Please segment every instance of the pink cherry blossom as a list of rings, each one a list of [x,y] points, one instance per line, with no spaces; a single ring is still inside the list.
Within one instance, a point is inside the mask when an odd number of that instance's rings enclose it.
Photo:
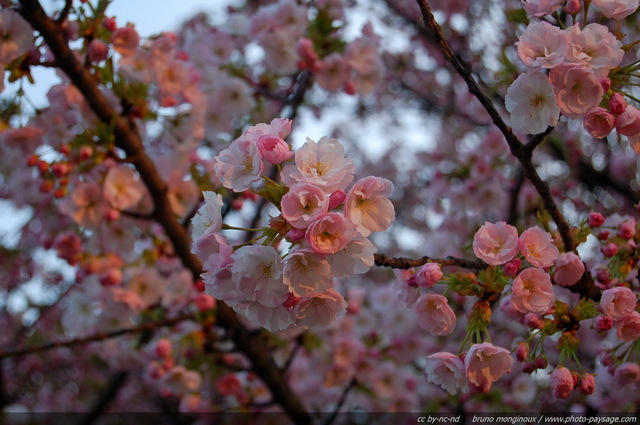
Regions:
[[[455,329],[456,321],[456,315],[448,304],[446,297],[436,294],[424,294],[418,301],[416,305],[416,311],[418,323],[420,327],[433,334],[442,336],[450,334]]]
[[[124,26],[126,27],[121,27],[115,30],[112,35],[111,40],[114,50],[125,57],[130,57],[135,54],[140,42],[140,37],[137,31],[131,26]]]
[[[345,248],[333,254],[326,257],[331,267],[331,274],[337,278],[343,278],[351,276],[355,274],[362,274],[368,272],[375,262],[374,254],[377,252],[376,246],[368,239],[360,234],[356,234],[353,239],[349,242]]]
[[[290,189],[281,199],[282,216],[295,228],[303,229],[307,227],[315,220],[319,217],[328,212],[329,198],[319,187],[312,184],[304,183],[296,183]]]
[[[315,76],[320,87],[330,92],[336,92],[341,90],[349,78],[350,72],[350,68],[344,57],[338,53],[332,53],[321,60],[318,64]]]
[[[562,253],[555,262],[554,281],[562,286],[571,286],[578,282],[581,278],[585,271],[585,268],[584,264],[576,254],[569,252],[571,253]]]
[[[161,385],[172,394],[177,395],[181,395],[186,393],[199,391],[202,385],[202,376],[196,371],[186,369],[184,366],[178,365],[173,367],[165,373],[161,379]]]
[[[317,326],[326,326],[334,320],[339,314],[343,314],[346,310],[347,304],[342,295],[332,288],[322,292],[308,292],[303,295],[301,299],[294,308],[293,314],[296,319],[296,324],[300,326],[314,327]]]
[[[535,226],[522,233],[518,240],[518,244],[520,251],[524,256],[533,266],[543,268],[550,267],[559,256],[559,250],[553,243],[551,235],[537,226]]]
[[[620,134],[627,136],[635,136],[640,134],[640,110],[631,105],[626,105],[625,109],[622,113],[615,117],[615,123],[616,131]]]
[[[516,44],[519,57],[525,65],[534,68],[552,68],[562,63],[569,45],[566,34],[557,27],[553,26],[545,21],[541,21],[530,23]]]
[[[637,311],[633,311],[628,315],[618,320],[615,325],[616,329],[616,336],[621,340],[627,342],[632,342],[640,338],[640,315]]]
[[[79,182],[76,186],[62,202],[59,206],[60,211],[72,218],[78,224],[89,227],[93,227],[97,226],[102,222],[107,206],[101,188],[94,182]]]
[[[610,113],[605,109],[601,107],[594,107],[589,110],[584,117],[583,122],[583,126],[592,137],[599,139],[606,137],[611,133],[615,126],[616,117]]]
[[[212,228],[214,232],[219,232],[222,225],[222,217],[221,212],[223,205],[223,200],[221,195],[211,191],[203,191],[204,203],[198,210],[192,221],[192,239],[195,240],[207,230],[207,229]]]
[[[617,20],[621,20],[634,13],[638,8],[640,4],[640,0],[594,0],[594,3],[605,17]]]
[[[554,127],[558,122],[560,110],[557,104],[552,87],[547,76],[541,72],[528,72],[530,73],[520,74],[517,79],[513,82],[507,91],[507,95],[505,99],[505,105],[511,116],[511,124],[514,129],[525,134],[538,134],[543,132],[549,127]]]
[[[566,58],[567,62],[598,70],[607,70],[612,69],[619,65],[624,55],[622,48],[622,44],[609,30],[606,26],[595,23],[590,23],[581,30],[578,24],[569,27],[566,31],[570,45]],[[606,77],[606,73],[602,74],[598,73],[599,78]]]
[[[428,356],[426,362],[425,370],[429,382],[440,386],[450,394],[455,395],[458,390],[466,391],[467,387],[467,380],[463,363],[457,355],[446,352],[439,352]]]
[[[579,118],[592,108],[598,106],[603,97],[604,91],[593,70],[582,66],[568,63],[564,63],[552,69],[549,74],[549,78],[555,95],[557,104],[562,114],[569,118]]]
[[[633,388],[637,388],[640,383],[640,366],[636,363],[629,362],[625,362],[617,367],[614,374],[614,380],[616,384],[620,387],[624,387],[631,384]]]
[[[0,13],[0,37],[2,41],[0,44],[0,64],[6,64],[13,61],[24,54],[33,47],[33,41],[34,39],[32,27],[16,12],[5,7]]]
[[[600,302],[600,305],[604,313],[616,321],[630,315],[635,309],[637,305],[637,300],[636,296],[632,290],[626,287],[615,287],[603,291]]]
[[[364,236],[368,236],[373,232],[382,231],[388,229],[395,218],[394,206],[388,198],[393,190],[393,185],[389,180],[373,176],[369,176],[357,181],[350,190],[344,203],[344,208],[345,214],[354,226],[356,230]]]
[[[239,192],[249,189],[254,183],[260,180],[263,170],[263,166],[257,145],[253,140],[246,135],[244,135],[233,141],[229,147],[225,149],[215,158],[214,171],[216,175],[226,188]]]
[[[341,213],[329,212],[311,223],[307,229],[305,236],[307,243],[318,253],[327,255],[336,253],[345,248],[355,235],[355,232],[352,225]]]
[[[470,383],[476,386],[481,391],[485,392],[489,390],[492,384],[498,380],[504,375],[510,372],[511,367],[514,361],[507,349],[489,343],[473,344],[465,356],[465,372]]]
[[[534,17],[539,18],[551,14],[562,6],[564,0],[523,0],[523,5],[527,13],[527,17]]]
[[[322,255],[310,250],[302,249],[297,249],[290,252],[284,262],[284,271],[283,269],[284,282],[288,287],[290,292],[299,297],[309,291],[316,292],[322,292],[328,289],[332,286],[333,280],[332,270],[327,260]]]
[[[136,205],[143,197],[145,193],[143,184],[138,178],[136,172],[131,168],[125,165],[117,165],[110,168],[106,175],[103,185],[104,196],[114,209],[125,210]]]
[[[272,246],[258,246],[252,245],[241,247],[235,251],[232,257],[234,261],[232,268],[233,280],[240,292],[245,295],[248,301],[256,301],[267,307],[275,307],[282,304],[286,298],[289,291],[287,286],[283,281],[283,265],[281,257]]]
[[[556,398],[564,399],[568,397],[574,387],[574,380],[570,370],[562,366],[558,366],[551,374],[551,386],[553,393]]]
[[[227,239],[213,226],[206,229],[203,234],[198,236],[193,242],[192,252],[198,256],[203,261],[203,268],[207,271],[215,272],[223,267],[231,256],[233,251],[232,247],[228,246]]]
[[[311,183],[316,185],[329,195],[339,189],[344,190],[353,179],[354,168],[352,160],[344,157],[344,148],[337,140],[324,137],[317,143],[308,138],[306,143],[295,153],[295,165],[289,164],[282,169],[282,181],[289,186],[299,182]]]
[[[552,288],[551,278],[544,270],[537,268],[527,268],[520,273],[513,282],[511,299],[516,309],[522,313],[530,313],[544,314],[551,308],[554,302],[555,298]]]
[[[501,221],[496,223],[491,223],[487,222],[475,233],[473,241],[473,250],[475,255],[490,265],[498,265],[503,264],[511,260],[518,253],[518,232],[515,227],[507,224],[506,222]]]
[[[415,279],[418,286],[427,288],[431,287],[437,283],[443,276],[440,265],[436,263],[426,263],[418,269],[415,275]]]

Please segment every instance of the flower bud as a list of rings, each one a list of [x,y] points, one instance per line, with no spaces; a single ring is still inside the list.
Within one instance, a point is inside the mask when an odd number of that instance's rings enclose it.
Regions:
[[[602,214],[595,212],[591,212],[588,216],[587,222],[590,227],[597,227],[601,226],[604,222],[605,220]]]
[[[526,359],[528,355],[529,349],[528,345],[525,343],[519,343],[515,351],[515,355],[517,360],[522,362]]]
[[[588,395],[590,395],[594,393],[596,384],[595,379],[593,375],[588,373],[581,377],[579,385],[580,386],[580,390],[583,394]]]
[[[611,257],[615,256],[618,252],[618,247],[615,243],[611,242],[606,243],[602,248],[601,246],[601,251],[605,257]]]
[[[606,316],[601,315],[594,318],[594,328],[599,331],[606,331],[612,328],[613,324],[613,319],[607,316]]]

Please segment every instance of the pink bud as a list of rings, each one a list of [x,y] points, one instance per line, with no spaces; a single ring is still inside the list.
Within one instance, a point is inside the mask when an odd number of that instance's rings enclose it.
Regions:
[[[594,328],[599,331],[606,331],[612,328],[613,324],[613,319],[607,316],[601,315],[594,318]]]
[[[429,288],[436,284],[443,276],[441,269],[439,264],[435,263],[427,263],[419,268],[415,276],[415,280],[418,286]]]
[[[199,312],[204,312],[210,310],[215,306],[216,302],[215,298],[211,296],[204,293],[200,293],[194,298],[194,303]]]
[[[597,234],[597,238],[600,240],[606,240],[608,239],[610,234],[609,231],[602,231]]]
[[[581,11],[582,7],[579,0],[568,0],[566,5],[564,9],[567,13],[571,15],[575,15],[579,13]]]
[[[116,268],[112,268],[106,272],[101,274],[99,279],[100,283],[104,286],[114,286],[119,284],[122,280],[122,272]]]
[[[602,248],[601,246],[601,251],[605,257],[611,257],[615,256],[618,252],[618,247],[615,243],[611,242],[606,243]]]
[[[355,84],[352,80],[345,81],[343,89],[346,94],[353,95],[356,93]]]
[[[628,239],[632,238],[635,234],[635,220],[632,221],[634,222],[626,221],[623,222],[618,225],[617,234],[620,237],[624,239]]]
[[[564,367],[558,366],[551,374],[551,386],[555,397],[562,399],[566,399],[574,388],[574,380],[570,370]]]
[[[115,17],[110,17],[112,18],[105,18],[103,22],[103,27],[109,31],[114,31],[117,29],[117,25]]]
[[[602,225],[605,221],[605,219],[602,215],[602,214],[595,212],[591,212],[588,216],[587,222],[590,227],[598,227]]]
[[[544,369],[548,366],[548,362],[546,358],[542,357],[537,357],[534,361],[534,366],[538,369]]]
[[[518,344],[518,345],[515,352],[516,358],[517,360],[522,362],[523,361],[527,358],[529,350],[528,345],[524,343],[520,343],[522,344]]]
[[[337,208],[343,203],[346,198],[346,194],[343,190],[339,189],[334,192],[330,195],[329,204],[329,210],[332,210]]]
[[[258,140],[258,147],[262,158],[272,164],[277,165],[291,158],[295,154],[290,149],[289,145],[280,137],[271,135],[262,135]]]
[[[626,102],[623,95],[621,93],[615,92],[611,97],[609,101],[609,108],[611,112],[615,115],[621,114],[625,111],[626,107]]]
[[[93,149],[89,146],[82,146],[79,153],[80,155],[80,159],[83,160],[89,159],[93,154]]]
[[[583,126],[591,136],[597,139],[601,139],[607,137],[612,131],[615,126],[615,117],[605,109],[601,107],[595,107],[588,110],[583,119]]]
[[[167,339],[165,338],[161,338],[163,339],[158,340],[155,347],[155,352],[158,357],[162,358],[166,358],[170,356],[171,356],[172,350],[172,346],[171,342]]]
[[[98,63],[106,59],[108,55],[109,51],[109,47],[104,41],[97,39],[93,39],[89,45],[87,53],[87,57],[89,61],[94,63]]]
[[[615,126],[618,133],[622,135],[628,136],[632,136],[640,134],[640,111],[631,105],[627,105],[623,113],[617,116],[615,120]]]
[[[524,324],[528,327],[532,329],[541,329],[544,325],[544,319],[534,313],[527,313],[524,317]]]
[[[609,78],[605,78],[600,81],[601,88],[602,87],[604,92],[606,92],[610,90],[611,86],[611,81]]]
[[[298,229],[292,228],[287,234],[287,238],[290,242],[295,243],[305,239],[305,231],[302,229]]]
[[[121,215],[120,211],[112,208],[109,208],[104,211],[103,216],[106,221],[110,223],[117,221],[120,217]]]
[[[588,395],[592,395],[595,391],[595,385],[596,387],[595,379],[593,375],[588,373],[581,377],[580,382],[580,390],[583,394]]]
[[[503,269],[504,274],[509,277],[515,277],[517,274],[518,270],[522,263],[522,261],[521,260],[516,258],[504,264]]]

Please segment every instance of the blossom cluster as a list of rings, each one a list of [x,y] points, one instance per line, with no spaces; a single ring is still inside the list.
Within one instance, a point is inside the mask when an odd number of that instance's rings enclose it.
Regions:
[[[251,189],[262,178],[267,186],[261,193],[281,211],[255,241],[265,238],[262,244],[244,244],[233,248],[222,233],[222,196],[213,192],[204,192],[205,202],[193,219],[193,252],[202,259],[205,272],[203,278],[207,293],[223,301],[252,321],[270,330],[282,330],[292,326],[308,326],[327,325],[340,313],[345,311],[347,305],[343,297],[334,287],[334,279],[364,273],[373,265],[376,248],[367,238],[371,233],[388,229],[395,216],[394,208],[389,198],[394,186],[388,180],[371,176],[365,177],[350,185],[354,177],[354,162],[344,156],[344,148],[337,140],[324,137],[317,143],[310,139],[294,153],[284,139],[290,134],[291,121],[287,119],[275,119],[269,124],[260,124],[250,127],[215,158],[214,173],[224,187],[239,192]],[[264,176],[271,164],[281,167],[281,185]],[[278,250],[277,244],[285,238],[290,248]]]
[[[576,23],[566,28],[560,28],[542,19],[560,8],[562,2],[547,2],[527,1],[524,6],[531,18],[540,18],[531,21],[516,44],[519,59],[528,68],[526,73],[520,74],[507,91],[506,106],[511,115],[511,124],[517,131],[528,134],[538,134],[558,124],[560,114],[569,119],[582,119],[585,128],[594,138],[604,138],[615,128],[619,134],[633,138],[631,143],[636,145],[635,138],[640,132],[636,122],[640,114],[634,106],[626,104],[623,94],[624,76],[634,71],[629,67],[620,67],[626,54],[620,35],[613,34],[607,26],[597,23],[582,24]],[[603,15],[619,21],[638,9],[638,2],[611,2],[599,1],[595,3]],[[574,11],[569,1],[564,9],[574,17],[583,9],[578,1]]]

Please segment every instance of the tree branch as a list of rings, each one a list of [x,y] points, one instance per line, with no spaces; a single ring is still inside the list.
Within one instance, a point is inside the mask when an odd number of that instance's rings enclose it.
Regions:
[[[144,323],[140,325],[132,327],[119,329],[113,331],[95,334],[90,336],[71,339],[70,340],[51,342],[40,345],[11,350],[0,351],[0,359],[12,357],[16,357],[34,353],[42,353],[56,348],[77,346],[113,338],[124,335],[138,333],[148,331],[162,327],[172,326],[185,320],[194,319],[194,315],[190,314],[184,314],[176,317],[154,322]]]
[[[469,90],[479,101],[490,116],[493,122],[504,136],[513,156],[517,158],[523,168],[524,174],[532,183],[543,201],[543,205],[554,221],[562,239],[565,251],[569,252],[575,250],[575,244],[571,234],[569,225],[553,199],[548,184],[541,179],[532,161],[533,150],[541,143],[544,138],[552,129],[548,128],[544,133],[533,137],[527,145],[523,145],[506,124],[492,102],[481,90],[471,74],[470,69],[457,58],[444,38],[440,26],[436,22],[427,0],[417,0],[425,25],[432,33],[444,56],[466,83]],[[599,293],[593,282],[584,281],[581,287],[581,295],[592,298]]]
[[[388,257],[383,254],[378,253],[374,254],[375,264],[378,266],[399,269],[407,269],[415,267],[419,267],[427,263],[436,263],[442,266],[453,266],[477,270],[481,270],[485,269],[489,266],[478,260],[472,260],[460,259],[452,257],[448,257],[445,259],[438,259],[425,256],[418,259],[412,259],[404,257]]]
[[[493,122],[504,135],[511,152],[520,162],[527,177],[535,187],[543,201],[543,205],[555,222],[562,239],[566,251],[574,251],[575,245],[568,224],[552,198],[548,184],[541,179],[532,161],[532,150],[550,130],[546,131],[541,138],[535,136],[529,147],[525,147],[506,124],[492,102],[481,90],[471,74],[469,68],[460,61],[455,55],[444,38],[440,27],[436,21],[426,0],[417,0],[425,24],[432,34],[448,62],[453,66],[456,71],[463,79],[467,85],[469,90],[479,101],[490,116]]]
[[[190,270],[196,279],[202,272],[202,266],[198,258],[191,253],[191,238],[176,218],[167,196],[167,185],[160,176],[151,158],[147,155],[140,137],[133,122],[118,116],[98,87],[98,83],[94,77],[77,59],[65,41],[60,25],[50,19],[42,8],[38,0],[20,0],[21,7],[19,12],[45,40],[61,69],[81,92],[93,111],[101,121],[112,126],[117,146],[124,151],[148,188],[154,204],[153,216],[162,226],[184,266]],[[272,393],[273,398],[289,415],[293,421],[300,425],[311,423],[311,417],[304,409],[302,404],[284,379],[264,342],[257,340],[239,320],[235,312],[224,303],[219,302],[216,312],[217,323],[224,328],[239,349],[249,358],[257,375],[261,378]]]

